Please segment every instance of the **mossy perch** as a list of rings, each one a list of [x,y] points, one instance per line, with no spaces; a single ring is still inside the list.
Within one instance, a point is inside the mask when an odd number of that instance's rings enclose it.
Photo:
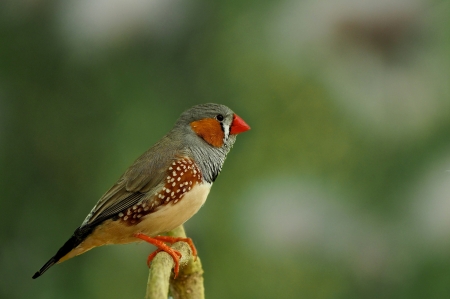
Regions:
[[[200,260],[197,256],[196,262],[192,258],[192,253],[188,244],[184,242],[176,242],[171,247],[181,253],[180,264],[180,271],[178,277],[174,280],[172,272],[174,265],[172,257],[165,252],[159,252],[155,257],[152,262],[149,270],[149,274],[147,286],[146,299],[164,299],[168,298],[169,288],[170,287],[171,296],[175,299],[204,299],[203,272]],[[169,236],[180,237],[186,237],[183,226],[181,226],[168,233]]]

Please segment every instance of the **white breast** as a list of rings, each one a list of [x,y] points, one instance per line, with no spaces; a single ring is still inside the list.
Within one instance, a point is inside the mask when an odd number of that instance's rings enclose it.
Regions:
[[[212,184],[206,183],[195,185],[190,191],[186,193],[182,199],[175,204],[172,202],[163,206],[156,211],[143,217],[143,219],[136,227],[136,231],[152,236],[165,232],[168,232],[181,225],[192,217],[202,206],[205,202]]]

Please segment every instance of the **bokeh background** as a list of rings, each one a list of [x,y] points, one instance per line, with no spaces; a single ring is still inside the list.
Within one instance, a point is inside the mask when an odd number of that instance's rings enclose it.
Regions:
[[[0,298],[144,298],[148,270],[144,261],[152,248],[145,244],[100,247],[55,267],[36,281],[30,276],[48,260],[80,224],[92,206],[134,160],[170,129],[180,113],[194,104],[210,102],[227,104],[253,128],[239,137],[207,201],[199,213],[185,225],[188,234],[194,239],[205,268],[206,298],[450,298],[450,1],[415,0],[227,1],[182,0],[4,0],[0,2],[0,259]]]

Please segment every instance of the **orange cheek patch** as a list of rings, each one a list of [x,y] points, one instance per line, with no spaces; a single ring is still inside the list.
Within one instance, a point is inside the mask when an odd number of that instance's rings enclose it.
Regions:
[[[208,118],[196,121],[195,121],[190,124],[194,132],[203,139],[209,144],[215,147],[220,147],[223,145],[224,131],[223,133],[220,123],[216,119],[212,118]]]

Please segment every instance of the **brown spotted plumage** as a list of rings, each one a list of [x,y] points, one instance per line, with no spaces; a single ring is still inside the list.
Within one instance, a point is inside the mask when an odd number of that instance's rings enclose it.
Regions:
[[[133,163],[110,189],[103,195],[83,222],[75,231],[72,236],[57,252],[32,278],[37,278],[52,266],[96,247],[108,244],[123,244],[142,240],[148,242],[167,252],[173,257],[175,264],[175,277],[178,272],[179,253],[164,244],[180,241],[180,238],[158,236],[181,225],[195,214],[205,202],[211,186],[220,172],[227,154],[233,145],[237,134],[251,129],[245,122],[226,106],[215,104],[204,104],[195,106],[183,112],[171,131]],[[195,256],[196,252],[191,239],[183,239],[189,243]],[[150,261],[156,253],[149,256]]]
[[[176,162],[172,162],[167,171],[167,176],[165,180],[165,185],[148,200],[144,200],[123,211],[118,214],[120,221],[127,225],[135,225],[141,221],[142,217],[153,212],[162,205],[175,204],[182,200],[183,196],[193,188],[193,187],[202,182],[201,174],[200,170],[190,158],[179,158]]]

